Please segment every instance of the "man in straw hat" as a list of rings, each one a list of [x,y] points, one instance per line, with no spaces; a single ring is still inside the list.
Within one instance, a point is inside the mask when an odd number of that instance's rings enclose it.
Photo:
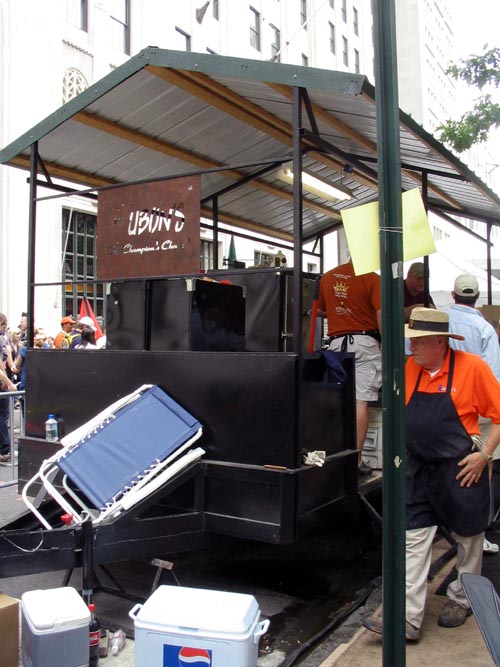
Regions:
[[[460,575],[465,572],[481,574],[484,533],[489,515],[489,484],[487,466],[500,440],[500,385],[489,367],[479,356],[450,348],[449,338],[463,340],[463,336],[450,332],[447,312],[419,307],[412,311],[405,333],[410,340],[411,355],[406,363],[406,511],[407,519],[406,542],[406,639],[412,641],[419,640],[427,593],[427,577],[431,561],[432,544],[438,526],[442,525],[451,531],[458,546],[456,568],[459,576],[447,588],[448,599],[439,615],[438,624],[445,627],[455,627],[463,624],[471,611],[460,582]],[[491,418],[492,426],[487,440],[479,450],[476,444],[479,435],[478,414]],[[375,616],[363,620],[366,627],[376,632],[382,632],[382,621]]]

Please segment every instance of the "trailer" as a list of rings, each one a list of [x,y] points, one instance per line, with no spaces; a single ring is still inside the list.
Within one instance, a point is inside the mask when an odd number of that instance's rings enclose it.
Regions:
[[[203,424],[203,456],[118,519],[95,529],[92,541],[93,560],[99,563],[150,556],[194,548],[222,535],[286,545],[299,539],[312,527],[347,509],[370,506],[368,495],[380,488],[380,476],[361,487],[358,483],[355,432],[354,360],[349,354],[339,359],[345,376],[341,382],[328,376],[319,329],[310,352],[311,307],[318,276],[303,271],[304,252],[322,255],[323,235],[341,227],[342,209],[376,200],[380,166],[377,162],[375,90],[363,75],[148,48],[82,93],[0,152],[0,163],[30,170],[30,232],[28,274],[28,338],[32,345],[37,291],[50,283],[36,283],[37,208],[47,199],[72,194],[98,199],[98,278],[78,283],[84,293],[87,286],[105,283],[108,296],[105,326],[109,344],[106,350],[27,350],[26,433],[19,446],[19,485],[25,483],[58,445],[44,441],[44,422],[50,410],[60,414],[67,432],[79,427],[105,406],[146,382],[159,385]],[[453,215],[500,223],[500,201],[477,177],[405,114],[400,115],[402,183],[405,190],[420,186],[427,208],[448,219]],[[82,534],[80,528],[60,523],[54,530],[43,530],[28,513],[0,531],[0,576],[74,567],[82,563]],[[293,248],[293,268],[219,270],[217,235],[230,229],[243,234],[266,234]],[[350,192],[350,200],[333,199],[304,189],[300,178],[286,185],[278,174],[285,164],[296,174],[306,170]],[[197,270],[200,225],[208,224],[214,233],[214,268],[204,275]],[[305,465],[304,456],[317,451],[326,452],[324,466]],[[141,247],[136,240],[144,229],[162,234]],[[48,501],[43,510],[57,519],[60,509]],[[178,224],[179,236],[172,242],[172,230]],[[123,232],[135,238],[123,243]],[[209,302],[209,316],[201,307]]]

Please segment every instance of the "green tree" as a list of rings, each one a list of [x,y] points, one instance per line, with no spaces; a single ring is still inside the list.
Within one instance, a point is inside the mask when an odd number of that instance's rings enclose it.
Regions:
[[[462,152],[468,149],[474,144],[486,141],[490,130],[500,126],[500,104],[494,101],[490,93],[483,93],[475,102],[473,108],[466,113],[458,120],[450,120],[438,127],[439,137],[441,141],[450,145],[458,152]],[[466,59],[461,59],[458,64],[451,65],[446,72],[456,80],[461,80],[469,85],[478,88],[482,94],[484,88],[493,86],[498,89],[500,82],[500,48],[487,49],[486,45],[484,55],[472,55]]]

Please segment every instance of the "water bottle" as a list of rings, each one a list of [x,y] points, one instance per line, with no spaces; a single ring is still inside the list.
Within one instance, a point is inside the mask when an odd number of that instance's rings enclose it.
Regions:
[[[89,667],[98,667],[99,663],[99,651],[101,628],[100,620],[95,615],[95,604],[91,603],[88,606],[91,613],[91,617],[89,627]]]
[[[47,421],[45,422],[45,426],[46,440],[54,442],[58,440],[58,423],[53,414],[51,413],[48,417]]]
[[[125,643],[126,635],[123,630],[120,629],[113,634],[110,641],[111,651],[113,656],[116,656],[123,647]]]

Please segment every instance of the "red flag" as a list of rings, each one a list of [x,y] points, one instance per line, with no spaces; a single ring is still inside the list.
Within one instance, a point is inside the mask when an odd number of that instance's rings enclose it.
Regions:
[[[84,317],[89,317],[92,319],[95,329],[95,339],[97,340],[104,335],[98,322],[88,299],[84,297],[81,302],[79,314],[79,321]]]

